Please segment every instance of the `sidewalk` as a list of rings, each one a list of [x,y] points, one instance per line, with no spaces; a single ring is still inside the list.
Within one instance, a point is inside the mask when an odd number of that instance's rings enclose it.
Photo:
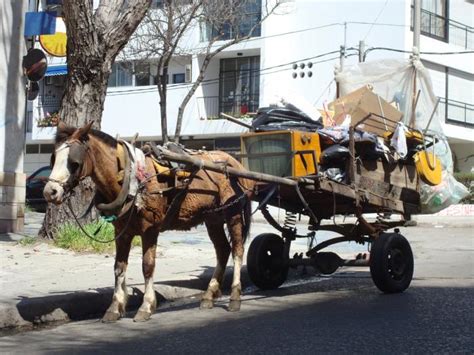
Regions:
[[[24,236],[16,234],[0,235],[0,253],[1,257],[0,274],[0,328],[31,327],[33,323],[40,323],[54,321],[62,321],[102,315],[112,300],[114,277],[113,268],[114,254],[82,254],[60,249],[46,243],[41,243],[30,246],[22,246],[16,242]],[[159,302],[169,302],[199,294],[206,286],[212,274],[215,263],[214,250],[203,226],[190,232],[171,232],[160,234],[155,275],[155,288]],[[128,304],[130,309],[138,308],[142,300],[143,290],[143,278],[141,268],[141,248],[136,247],[131,250],[127,275],[127,285],[131,296]],[[27,214],[26,234],[34,235],[41,222],[42,214]]]
[[[114,262],[114,255],[81,254],[57,248],[49,244],[41,243],[30,246],[21,246],[17,241],[25,236],[15,234],[0,235],[0,325],[0,329],[20,327],[32,327],[34,323],[42,323],[72,319],[81,319],[92,316],[101,316],[111,302],[114,282],[113,266]],[[204,227],[201,226],[188,232],[167,232],[160,234],[155,275],[155,287],[160,303],[171,302],[198,295],[206,288],[212,274],[215,263],[214,250]],[[141,269],[141,248],[133,248],[130,255],[127,273],[127,282],[130,296],[128,310],[137,309],[142,300],[143,280]],[[419,225],[438,228],[466,227],[474,227],[474,217],[430,216],[416,216]],[[35,235],[41,224],[43,214],[28,213],[26,217],[25,235]],[[251,232],[252,237],[262,233],[276,233],[260,215],[255,214]],[[342,244],[336,245],[334,250],[342,254],[362,252],[367,251],[367,247],[353,243],[349,246]],[[298,251],[305,252],[307,239],[298,239],[291,246]],[[228,293],[231,281],[231,268],[228,269],[223,293]],[[251,286],[244,266],[242,274],[243,288]],[[304,234],[306,225],[303,219],[299,233]],[[322,231],[317,240],[325,239],[325,235]],[[281,220],[285,213],[275,214]],[[246,248],[251,244],[247,241]]]

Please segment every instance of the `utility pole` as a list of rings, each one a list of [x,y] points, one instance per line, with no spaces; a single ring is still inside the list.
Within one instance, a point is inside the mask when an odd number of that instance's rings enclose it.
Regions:
[[[413,46],[418,48],[419,51],[420,49],[420,38],[421,18],[421,0],[414,0],[414,14],[413,19],[414,17],[413,30]]]
[[[346,53],[347,37],[347,22],[344,22],[344,44],[340,46],[340,63],[339,70],[342,71],[344,67],[344,62]],[[339,84],[336,79],[336,98],[339,98],[340,96],[340,91]]]
[[[364,40],[360,40],[359,43],[359,62],[364,62],[365,60],[365,42]]]
[[[418,56],[420,51],[420,40],[421,18],[421,0],[414,0],[414,12],[413,16],[414,20],[413,27],[413,57]],[[409,128],[414,128],[415,124],[416,113],[417,95],[418,97],[417,91],[417,87],[416,83],[417,77],[416,66],[413,67],[414,72],[413,77],[412,106],[411,111],[411,116],[409,124]]]

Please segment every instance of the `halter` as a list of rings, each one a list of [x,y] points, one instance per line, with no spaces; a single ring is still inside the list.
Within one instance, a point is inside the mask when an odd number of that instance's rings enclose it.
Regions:
[[[90,156],[88,143],[77,139],[72,139],[74,140],[67,141],[57,149],[51,157],[50,165],[53,167],[55,162],[55,157],[57,153],[67,148],[71,148],[70,149],[67,159],[68,163],[78,165],[76,170],[69,175],[68,181],[64,182],[48,177],[47,181],[57,183],[64,189],[64,193],[66,194],[70,193],[77,184],[86,177],[83,173],[84,165],[84,160],[86,153]]]

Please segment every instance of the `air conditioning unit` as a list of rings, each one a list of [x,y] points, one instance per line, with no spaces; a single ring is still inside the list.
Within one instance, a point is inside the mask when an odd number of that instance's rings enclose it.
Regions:
[[[192,80],[192,66],[191,64],[187,64],[186,66],[185,64],[185,81],[186,83],[190,83]]]

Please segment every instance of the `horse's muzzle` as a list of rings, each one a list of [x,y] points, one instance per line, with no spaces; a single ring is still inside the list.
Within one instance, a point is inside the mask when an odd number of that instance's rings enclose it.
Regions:
[[[64,190],[62,186],[59,183],[50,181],[45,186],[43,192],[43,194],[45,198],[48,202],[53,203],[57,205],[62,203],[63,202]]]

